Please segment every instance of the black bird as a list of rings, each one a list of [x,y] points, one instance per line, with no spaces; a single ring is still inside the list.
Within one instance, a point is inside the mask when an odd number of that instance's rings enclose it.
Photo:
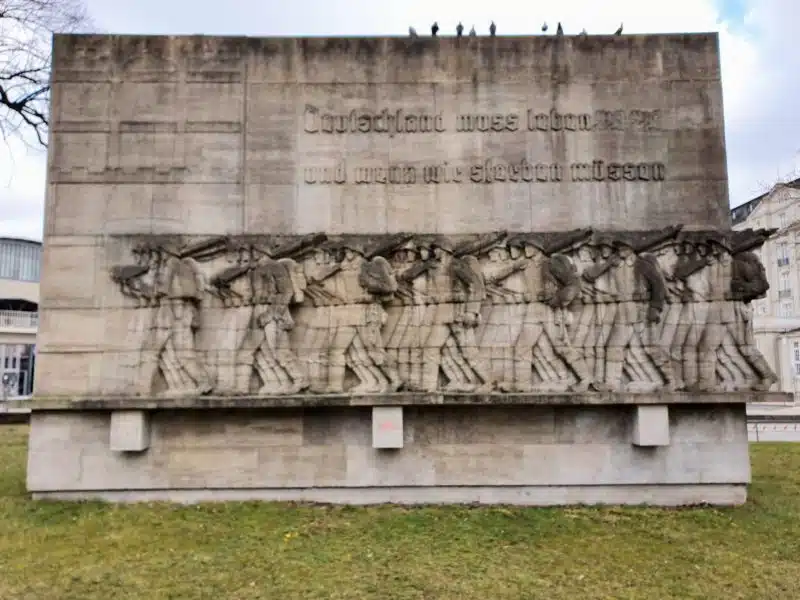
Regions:
[[[558,22],[557,28],[556,35],[560,36],[564,34],[563,28],[560,22]]]
[[[547,32],[548,28],[548,26],[546,22],[544,23],[543,24],[541,30],[543,32]]]
[[[470,30],[469,35],[471,37],[475,37],[477,34],[474,26],[474,24]]]
[[[620,36],[618,35],[622,35],[623,29],[623,24],[621,23],[620,27],[616,30],[615,35]]]
[[[439,27],[437,22],[434,22],[434,23],[431,28],[431,30],[432,36],[436,36],[438,31],[439,31]]]
[[[489,28],[490,34],[491,36],[495,36],[496,32],[496,26],[494,22],[492,21]]]
[[[458,37],[461,37],[463,33],[464,28],[461,22],[459,22],[456,28],[456,32]]]

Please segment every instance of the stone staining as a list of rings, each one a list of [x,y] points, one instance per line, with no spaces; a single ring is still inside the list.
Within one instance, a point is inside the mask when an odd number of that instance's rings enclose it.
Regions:
[[[129,328],[138,356],[122,394],[178,396],[217,395],[382,394],[400,391],[468,393],[547,393],[768,390],[777,379],[753,344],[751,301],[764,295],[769,287],[762,264],[753,252],[772,233],[769,229],[738,232],[687,231],[671,227],[657,231],[606,232],[587,229],[565,232],[438,236],[403,234],[391,236],[257,236],[184,242],[178,238],[122,239],[132,250],[132,264],[113,267],[110,276],[137,306]]]

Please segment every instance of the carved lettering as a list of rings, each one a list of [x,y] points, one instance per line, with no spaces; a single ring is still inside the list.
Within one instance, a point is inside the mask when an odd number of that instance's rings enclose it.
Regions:
[[[629,121],[631,128],[640,130],[649,131],[660,129],[661,112],[658,110],[646,111],[648,110],[632,110],[629,114]]]
[[[570,182],[661,182],[667,177],[665,164],[656,162],[626,163],[609,162],[599,159],[588,162],[577,162],[566,166],[556,163],[531,163],[524,159],[518,162],[508,162],[493,158],[478,163],[464,165],[445,163],[424,165],[420,167],[398,164],[383,166],[356,166],[349,173],[344,161],[332,167],[306,167],[302,169],[303,182],[310,185],[341,184],[351,181],[360,185],[398,185],[464,183],[470,182],[483,184],[504,183],[542,183],[563,181],[565,172],[569,172]]]
[[[461,132],[490,132],[516,131],[519,127],[519,116],[515,114],[462,114],[457,116],[456,123],[456,131]]]
[[[345,162],[342,162],[333,167],[308,167],[304,169],[304,182],[308,184],[343,184],[347,182],[347,172]]]
[[[573,131],[592,131],[592,115],[586,114],[560,113],[554,109],[547,113],[535,113],[533,109],[527,110],[527,129],[530,131],[560,131],[564,130]]]
[[[568,132],[621,131],[627,129],[638,131],[655,131],[661,129],[661,111],[644,109],[624,110],[602,109],[589,113],[562,112],[554,108],[548,111],[529,108],[520,113],[463,113],[448,117],[441,112],[436,113],[383,108],[375,111],[361,108],[343,112],[326,112],[312,104],[306,104],[302,115],[303,131],[309,134],[329,134],[334,135],[366,133],[388,134],[391,138],[398,134],[440,133],[448,130],[448,123],[456,132],[469,133],[499,133],[519,131],[522,127],[532,132]]]
[[[323,112],[316,105],[306,104],[303,115],[303,130],[307,133],[315,134],[319,133],[334,134],[359,133],[385,133],[392,137],[398,134],[428,133],[445,131],[443,113],[433,114],[423,112],[415,113],[409,113],[401,109],[392,111],[385,108],[377,112],[354,109],[346,113],[333,113]]]
[[[353,179],[356,184],[382,184],[403,185],[416,183],[416,172],[414,167],[401,165],[391,165],[387,167],[380,166],[374,167],[356,167],[353,172]]]
[[[612,181],[646,181],[657,182],[665,180],[666,168],[662,163],[606,163],[601,160],[595,160],[590,163],[573,163],[570,167],[570,174],[572,182],[587,182],[594,181],[598,182],[607,180]]]

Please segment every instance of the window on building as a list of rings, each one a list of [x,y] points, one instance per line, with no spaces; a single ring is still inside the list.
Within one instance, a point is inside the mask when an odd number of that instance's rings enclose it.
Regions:
[[[784,228],[788,225],[788,216],[786,210],[779,215],[779,227]]]
[[[2,397],[27,396],[32,394],[35,357],[34,345],[0,344],[0,390],[2,390]]]
[[[0,241],[0,278],[27,281],[38,281],[39,277],[41,253],[41,247],[36,244],[30,244],[13,240]]]
[[[786,318],[793,316],[793,302],[790,300],[786,301],[782,301],[780,304],[779,313],[779,317]]]
[[[790,282],[790,276],[789,271],[781,271],[780,275],[779,286],[779,291],[787,291],[791,289]]]
[[[794,372],[795,376],[800,376],[800,341],[794,341],[792,347],[792,354],[791,358]]]
[[[788,265],[790,261],[790,251],[788,242],[782,242],[777,245],[777,262],[779,267]]]

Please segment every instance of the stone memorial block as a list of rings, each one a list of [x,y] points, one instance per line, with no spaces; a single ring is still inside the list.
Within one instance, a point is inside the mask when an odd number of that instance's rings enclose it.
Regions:
[[[430,38],[250,38],[56,35],[38,366],[32,416],[28,487],[36,497],[193,500],[252,498],[346,502],[427,502],[728,504],[744,502],[750,476],[744,404],[768,398],[776,377],[753,344],[751,302],[769,289],[757,252],[772,230],[731,231],[717,35],[687,35]]]

